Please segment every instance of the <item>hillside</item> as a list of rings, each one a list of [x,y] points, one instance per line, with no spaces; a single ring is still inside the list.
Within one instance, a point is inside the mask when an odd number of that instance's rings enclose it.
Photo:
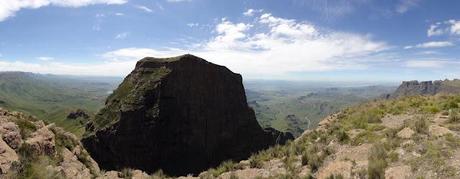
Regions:
[[[374,86],[352,87],[331,87],[339,84],[325,84],[307,83],[297,82],[301,84],[281,83],[270,83],[262,81],[251,81],[246,87],[248,102],[251,107],[255,110],[258,122],[263,126],[268,127],[272,127],[282,131],[292,132],[295,136],[299,136],[304,130],[315,128],[321,119],[329,115],[347,107],[356,104],[372,99],[377,98],[383,94],[392,92],[396,87],[388,86]]]
[[[299,138],[284,146],[278,146],[262,151],[248,159],[237,163],[229,161],[214,169],[209,170],[200,174],[200,178],[300,178],[385,178],[454,178],[460,174],[460,118],[459,111],[460,95],[437,95],[435,96],[415,96],[389,100],[377,100],[350,107],[328,117],[322,121],[317,129],[307,131]],[[189,176],[183,178],[194,178]]]
[[[116,78],[101,78],[91,77],[91,78],[67,76],[45,75],[21,72],[0,72],[0,107],[12,110],[24,112],[33,115],[42,120],[55,123],[69,131],[73,132],[78,135],[81,135],[83,131],[83,125],[86,121],[80,119],[74,120],[66,120],[68,114],[77,110],[81,109],[92,115],[103,106],[106,97],[115,87],[118,82]]]

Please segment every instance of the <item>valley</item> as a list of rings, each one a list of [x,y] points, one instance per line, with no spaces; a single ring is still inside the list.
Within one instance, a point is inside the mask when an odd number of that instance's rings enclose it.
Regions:
[[[390,84],[385,85],[372,85],[364,84],[362,87],[355,84],[341,84],[324,82],[319,84],[314,82],[300,82],[254,81],[245,82],[248,101],[249,105],[255,110],[257,119],[262,126],[275,128],[279,130],[291,132],[295,136],[299,136],[305,129],[315,129],[321,119],[344,108],[370,100],[378,98],[385,94],[392,93],[397,87]],[[350,85],[350,87],[342,87]]]

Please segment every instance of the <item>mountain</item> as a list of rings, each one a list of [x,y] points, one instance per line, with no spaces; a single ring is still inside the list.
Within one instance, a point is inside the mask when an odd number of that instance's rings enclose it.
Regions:
[[[121,79],[108,77],[83,77],[56,75],[46,75],[22,72],[0,72],[0,107],[11,110],[20,111],[34,116],[47,122],[52,122],[61,127],[80,136],[84,131],[84,127],[85,119],[78,119],[72,120],[66,119],[69,113],[73,112],[79,109],[87,112],[92,115],[103,106],[105,98],[115,87]]]
[[[85,147],[102,168],[108,170],[114,169],[133,168],[151,172],[161,169],[166,173],[172,175],[183,175],[191,173],[197,173],[210,167],[215,166],[226,160],[240,160],[246,158],[252,153],[276,144],[282,144],[293,138],[291,134],[282,133],[273,129],[262,129],[257,122],[254,112],[247,103],[241,75],[233,73],[225,67],[216,65],[193,55],[185,55],[171,58],[144,58],[137,63],[136,67],[107,99],[106,105],[87,126],[87,130],[82,141]]]
[[[255,110],[257,119],[262,126],[267,127],[272,127],[278,130],[292,132],[295,136],[299,136],[305,129],[314,129],[322,118],[339,111],[349,106],[380,97],[380,96],[394,91],[396,87],[389,85],[375,85],[363,84],[366,86],[355,86],[359,84],[345,84],[308,82],[292,82],[266,81],[253,80],[245,83],[248,84],[246,90],[249,105]]]
[[[227,162],[201,173],[197,178],[316,178],[320,179],[335,178],[458,178],[460,169],[460,94],[438,94],[433,96],[409,96],[392,99],[381,99],[370,101],[344,109],[323,119],[316,129],[306,131],[294,141],[282,146],[273,147],[253,155],[247,160],[236,162]],[[195,177],[186,177],[190,179]]]
[[[406,81],[402,82],[402,83],[395,92],[391,94],[386,96],[388,98],[395,98],[404,96],[427,95],[434,95],[439,93],[448,94],[459,94],[460,92],[460,80],[456,79],[452,80],[449,80],[445,79],[447,80],[427,81],[421,81],[423,82],[415,81]]]

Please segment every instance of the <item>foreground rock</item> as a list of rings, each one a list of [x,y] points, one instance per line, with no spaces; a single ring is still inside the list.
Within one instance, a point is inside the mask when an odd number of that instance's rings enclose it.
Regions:
[[[67,178],[74,179],[93,178],[96,176],[102,175],[97,164],[82,147],[76,136],[63,130],[63,129],[56,127],[52,124],[48,125],[30,116],[21,113],[8,111],[0,108],[0,178]]]
[[[252,153],[278,143],[283,143],[288,139],[292,139],[292,135],[281,133],[273,129],[263,130],[256,121],[254,112],[247,104],[241,76],[232,72],[225,67],[216,65],[191,55],[184,55],[179,57],[169,58],[144,58],[138,62],[135,69],[131,73],[106,101],[106,105],[87,127],[87,132],[82,142],[100,166],[106,170],[129,168],[137,168],[151,173],[161,168],[167,173],[173,175],[185,175],[189,173],[196,173],[229,159],[240,160],[248,157]]]

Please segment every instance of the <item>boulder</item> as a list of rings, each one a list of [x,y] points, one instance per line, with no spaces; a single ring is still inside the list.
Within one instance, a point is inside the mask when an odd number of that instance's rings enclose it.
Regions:
[[[403,139],[409,139],[416,133],[413,130],[407,127],[403,129],[397,133],[397,136]]]
[[[82,163],[81,163],[75,155],[70,151],[66,148],[65,147],[62,151],[61,155],[63,159],[59,166],[56,167],[57,171],[60,171],[65,178],[74,178],[76,179],[91,178],[92,176],[89,169]]]
[[[19,128],[15,123],[11,122],[0,123],[0,135],[1,135],[3,140],[13,149],[18,149],[22,143],[22,139]]]
[[[1,139],[0,140],[0,174],[5,174],[9,171],[12,166],[13,163],[15,162],[19,162],[19,158],[17,154],[6,142]]]
[[[237,161],[248,157],[253,153],[278,143],[282,144],[293,138],[291,134],[282,133],[273,129],[263,130],[256,120],[254,111],[248,106],[242,81],[241,75],[233,73],[225,67],[213,64],[193,55],[184,55],[179,57],[167,58],[145,58],[139,61],[134,69],[108,98],[105,106],[88,125],[82,142],[91,155],[104,170],[113,170],[127,168],[140,169],[147,172],[154,172],[159,169],[170,175],[186,175],[190,173],[196,174],[210,167],[214,167],[226,160],[233,160]]]

